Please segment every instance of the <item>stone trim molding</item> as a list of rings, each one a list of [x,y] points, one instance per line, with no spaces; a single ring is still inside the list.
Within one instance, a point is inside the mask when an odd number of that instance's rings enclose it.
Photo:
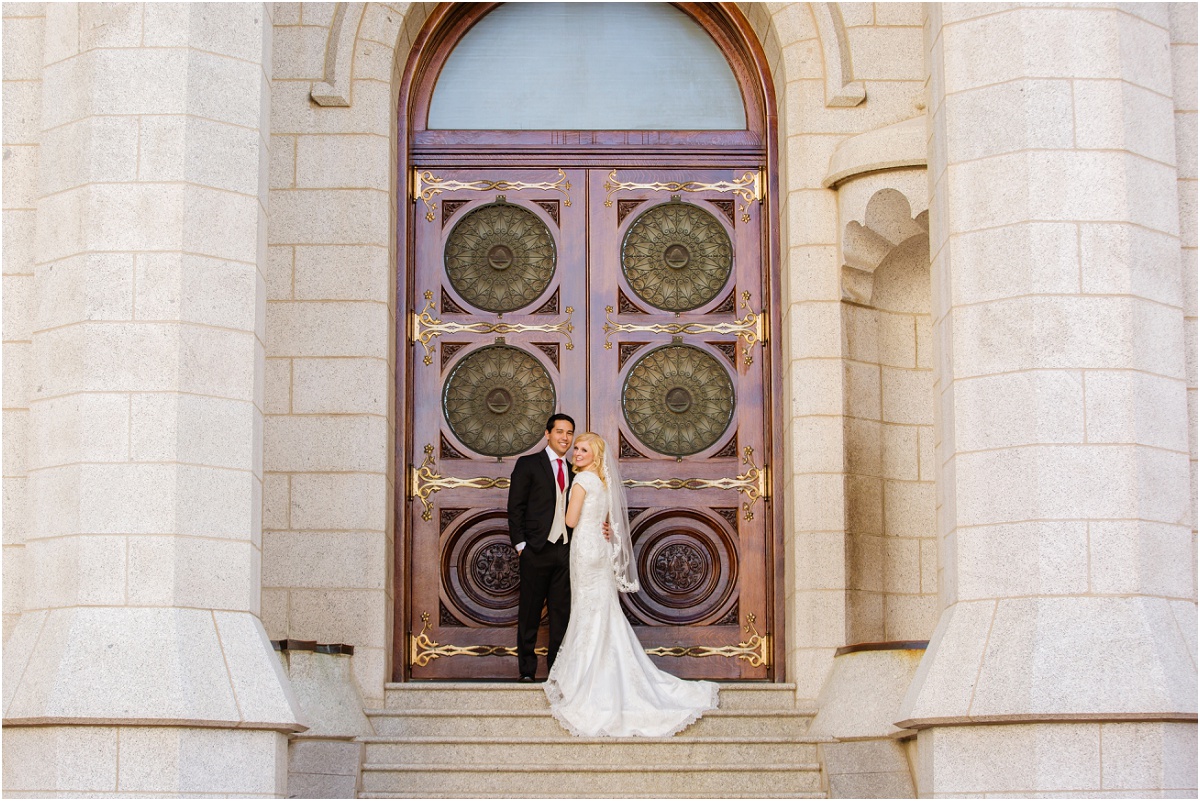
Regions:
[[[835,652],[835,657],[861,652],[872,651],[901,650],[925,650],[928,645],[928,640],[906,640],[904,641],[865,642],[839,647]]]
[[[326,47],[324,81],[313,83],[310,92],[311,99],[319,105],[326,107],[350,107],[352,67],[358,31],[366,4],[361,2],[353,3],[341,2],[336,4]]]
[[[898,190],[889,188],[878,191],[871,198],[867,205],[863,223],[851,220],[844,229],[842,248],[842,300],[868,305],[872,302],[875,271],[891,253],[914,238],[928,235],[928,212],[923,212],[912,218],[910,201]]]
[[[277,651],[310,651],[325,654],[353,656],[354,646],[342,643],[318,643],[314,641],[309,641],[293,639],[271,640],[272,647]]]
[[[854,80],[851,51],[842,15],[837,3],[812,3],[811,8],[817,25],[825,57],[826,95],[826,106],[846,108],[859,105],[866,100],[865,83]]]
[[[829,172],[822,182],[823,187],[833,188],[841,182],[853,176],[868,172],[909,167],[923,167],[927,165],[927,141],[926,116],[922,114],[910,119],[851,137],[840,143],[830,158]]]

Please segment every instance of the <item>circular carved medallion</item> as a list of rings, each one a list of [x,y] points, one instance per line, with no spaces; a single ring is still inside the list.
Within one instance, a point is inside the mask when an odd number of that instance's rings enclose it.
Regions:
[[[464,515],[454,520],[444,533],[441,560],[442,596],[449,610],[463,625],[508,626],[517,621],[520,579],[518,554],[511,546],[508,532],[507,513],[505,509],[491,509],[472,515]]]
[[[555,409],[556,396],[552,379],[540,362],[526,351],[508,345],[494,345],[478,349],[461,360],[452,369],[443,390],[443,407],[445,418],[455,435],[470,449],[488,456],[508,456],[520,453],[535,445],[543,434],[545,422]]]
[[[444,253],[445,269],[451,285],[466,301],[483,310],[499,313],[510,312],[532,304],[548,286],[554,274],[556,261],[555,244],[549,229],[534,213],[518,205],[499,202],[480,207],[468,213],[456,224],[447,241]]]
[[[692,204],[673,201],[650,208],[635,220],[626,233],[621,252],[622,269],[631,288],[641,299],[660,309],[677,312],[693,310],[715,299],[730,277],[733,261],[730,239],[724,227],[712,214]]]
[[[501,595],[514,591],[519,585],[519,555],[508,542],[494,542],[479,549],[474,556],[472,571],[476,583],[491,593]]]
[[[673,344],[654,349],[637,361],[626,377],[622,395],[623,412],[632,432],[643,442],[658,452],[673,456],[692,455],[715,444],[731,423],[735,401],[733,383],[725,369],[714,357],[696,347]]]
[[[707,577],[709,564],[704,555],[692,544],[683,542],[675,542],[658,549],[651,559],[652,570],[657,584],[671,593],[686,593],[698,587]]]

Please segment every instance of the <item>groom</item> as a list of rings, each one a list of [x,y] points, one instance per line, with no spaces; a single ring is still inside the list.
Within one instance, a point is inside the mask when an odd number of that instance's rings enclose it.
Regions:
[[[543,604],[547,606],[549,621],[548,667],[553,665],[568,624],[570,613],[569,530],[564,521],[568,493],[573,477],[566,455],[574,439],[574,420],[566,414],[553,414],[546,423],[547,448],[518,459],[512,473],[508,501],[509,537],[519,554],[520,576],[517,639],[518,667],[521,681],[533,681],[537,668],[536,642]]]

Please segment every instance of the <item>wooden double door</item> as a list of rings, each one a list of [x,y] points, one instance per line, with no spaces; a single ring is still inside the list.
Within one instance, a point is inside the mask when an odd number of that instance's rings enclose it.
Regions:
[[[519,578],[517,553],[510,546],[506,513],[508,478],[517,457],[545,447],[544,423],[554,411],[574,416],[577,432],[596,431],[617,451],[628,490],[631,526],[641,591],[621,598],[625,614],[660,667],[683,677],[770,679],[775,575],[767,475],[769,412],[765,391],[767,360],[759,173],[745,168],[655,170],[606,167],[602,169],[415,169],[414,295],[418,301],[409,321],[411,429],[407,505],[407,638],[397,659],[414,679],[513,679]]]

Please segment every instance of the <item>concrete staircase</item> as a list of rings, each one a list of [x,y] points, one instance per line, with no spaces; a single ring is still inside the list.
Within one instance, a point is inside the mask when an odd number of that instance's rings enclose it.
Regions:
[[[366,710],[377,735],[359,738],[364,744],[360,798],[449,797],[792,797],[824,797],[816,739],[804,736],[815,710],[795,707],[793,684],[723,684],[720,706],[680,734],[669,738],[573,738],[553,720],[540,684],[492,683],[410,683],[387,685],[385,709]]]

